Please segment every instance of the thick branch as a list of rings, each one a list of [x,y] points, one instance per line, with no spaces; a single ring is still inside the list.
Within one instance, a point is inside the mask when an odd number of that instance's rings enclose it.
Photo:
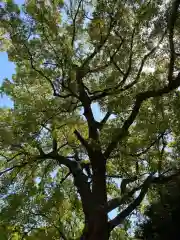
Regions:
[[[74,134],[75,134],[77,138],[80,142],[85,148],[88,152],[91,150],[89,144],[88,143],[81,135],[76,129],[74,132]]]
[[[111,111],[107,111],[107,112],[104,117],[100,123],[100,124],[104,125],[107,121],[111,115],[113,113]]]
[[[144,182],[141,189],[139,196],[124,210],[113,219],[109,222],[110,231],[111,231],[116,227],[123,222],[125,218],[131,214],[135,208],[137,208],[142,201],[144,197],[147,192],[153,177],[153,173],[152,175],[148,176],[146,180]]]
[[[130,198],[134,196],[132,195],[136,194],[134,193],[141,189],[142,185],[140,186],[139,186],[133,189],[129,192],[128,192],[121,197],[117,197],[112,199],[108,201],[107,212],[109,212],[120,206],[124,204],[128,201],[129,201]]]
[[[140,107],[142,103],[142,102],[143,101],[138,98],[136,98],[136,101],[132,111],[129,117],[125,122],[122,128],[121,128],[119,133],[117,134],[116,135],[109,145],[104,153],[104,155],[106,159],[109,158],[109,157],[111,153],[116,147],[118,143],[123,137],[127,135],[128,131],[128,130],[130,126],[134,121],[136,117],[139,112]]]
[[[153,182],[152,180],[152,184],[163,184],[167,183],[177,177],[180,176],[180,170],[177,170],[176,172],[168,176],[165,176],[161,175],[158,177],[154,177]]]
[[[104,126],[108,120],[112,113],[113,112],[108,111],[107,112],[104,117],[100,122],[96,122],[97,126],[97,128],[101,131]]]
[[[65,175],[66,176],[62,178],[60,182],[60,184],[61,184],[70,176],[71,172],[69,172]]]
[[[119,141],[127,135],[129,127],[131,126],[138,114],[141,106],[144,101],[152,97],[159,97],[165,94],[169,93],[180,86],[180,72],[175,79],[168,85],[161,89],[154,91],[156,90],[153,90],[147,91],[143,93],[139,93],[136,97],[136,100],[132,111],[130,115],[126,121],[125,121],[123,126],[120,130],[118,134],[116,134],[107,148],[104,154],[106,158],[108,158],[113,150],[115,149]]]
[[[80,195],[82,202],[83,210],[86,219],[89,219],[90,213],[92,209],[92,203],[93,203],[92,199],[92,195],[88,181],[88,177],[84,174],[80,165],[80,163],[71,160],[65,157],[58,154],[51,153],[46,156],[49,157],[57,161],[59,165],[64,165],[68,167],[73,175],[74,179],[74,183],[77,188],[78,192]]]
[[[133,189],[133,190],[126,194],[121,198],[117,198],[111,199],[108,203],[108,207],[107,212],[109,212],[114,209],[123,204],[134,195],[135,192],[141,189],[141,191],[138,197],[124,210],[119,214],[112,220],[108,223],[110,223],[110,228],[111,230],[117,226],[136,208],[141,203],[151,184],[165,184],[171,181],[175,178],[179,176],[180,176],[180,170],[179,170],[175,172],[175,173],[168,176],[164,176],[162,175],[158,177],[155,177],[153,176],[154,174],[149,175],[148,177],[141,186],[138,187]]]
[[[77,72],[77,81],[79,89],[79,98],[83,106],[84,110],[84,115],[87,121],[88,125],[89,134],[89,138],[96,140],[98,139],[98,134],[96,122],[94,118],[94,117],[91,106],[91,101],[87,93],[86,92],[82,79],[84,75],[85,74],[83,69],[79,69]]]

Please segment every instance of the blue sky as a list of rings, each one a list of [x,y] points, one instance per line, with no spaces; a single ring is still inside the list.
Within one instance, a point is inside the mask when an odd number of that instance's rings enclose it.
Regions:
[[[1,65],[0,70],[0,86],[2,83],[4,78],[8,78],[11,79],[13,73],[15,73],[15,65],[11,62],[8,61],[8,57],[6,53],[4,52],[0,52],[0,67]],[[8,97],[4,96],[2,97],[0,97],[0,107],[12,107],[12,103],[10,99]]]
[[[0,85],[1,85],[4,78],[7,78],[11,79],[13,73],[15,73],[15,65],[11,62],[8,61],[8,57],[6,53],[4,52],[0,52]],[[12,107],[13,105],[9,98],[5,96],[1,97],[0,98],[0,107]],[[15,3],[19,4],[23,4],[24,2],[24,0],[15,0]]]
[[[18,4],[22,4],[26,1],[22,0],[15,0],[14,2]]]

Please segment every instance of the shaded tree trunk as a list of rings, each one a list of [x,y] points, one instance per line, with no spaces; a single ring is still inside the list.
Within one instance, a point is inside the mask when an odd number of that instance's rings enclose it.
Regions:
[[[107,224],[102,224],[102,220],[99,218],[94,218],[93,221],[93,228],[91,232],[91,225],[87,233],[82,237],[81,236],[81,240],[108,240],[109,238],[109,233],[107,228]]]
[[[98,211],[97,211],[93,214],[92,214],[91,218],[88,223],[87,223],[83,233],[80,239],[81,240],[108,240],[109,238],[109,231],[107,218],[107,214],[104,213],[104,210],[100,210]]]
[[[107,240],[109,239],[109,235],[108,220],[106,208],[107,202],[106,180],[106,162],[104,158],[101,154],[98,154],[97,151],[92,161],[92,169],[93,173],[92,182],[92,188],[93,208],[93,212],[91,213],[85,228],[84,234],[82,235],[81,240]]]

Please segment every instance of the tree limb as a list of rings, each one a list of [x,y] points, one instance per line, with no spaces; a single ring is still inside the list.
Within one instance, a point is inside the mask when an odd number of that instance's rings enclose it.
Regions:
[[[98,134],[96,121],[95,121],[91,107],[91,102],[92,102],[90,98],[87,94],[85,90],[85,87],[82,80],[89,71],[88,68],[88,66],[90,62],[100,51],[108,39],[114,24],[114,22],[111,18],[109,30],[106,36],[102,39],[101,40],[97,47],[94,49],[93,53],[88,56],[85,60],[81,66],[76,69],[76,78],[79,89],[79,98],[83,106],[84,110],[84,115],[86,118],[88,125],[89,133],[89,137],[95,140],[99,139],[98,138]]]
[[[28,164],[28,162],[24,162],[24,163],[17,165],[15,165],[0,172],[0,176],[1,176],[6,173],[16,168],[21,168]]]
[[[24,162],[20,163],[22,164],[13,165],[12,167],[7,168],[0,172],[0,176],[1,176],[6,173],[11,171],[16,168],[19,168],[20,169],[29,164],[31,163],[28,161]],[[43,160],[44,158],[44,156],[39,156],[41,155],[37,156],[33,158],[33,162],[35,162],[37,160]]]
[[[74,134],[75,134],[77,138],[80,142],[85,148],[88,152],[90,151],[90,147],[88,143],[81,135],[77,130],[74,130]]]
[[[62,178],[60,182],[61,185],[71,174],[71,172],[69,172],[65,175],[66,176]]]
[[[99,92],[94,92],[94,96],[91,96],[91,101],[94,101],[102,98],[107,96],[117,94],[127,90],[133,87],[138,81],[141,75],[141,73],[143,69],[145,63],[148,58],[156,51],[160,44],[163,40],[165,35],[166,35],[166,30],[165,32],[160,40],[156,46],[149,52],[144,56],[142,60],[137,74],[134,80],[122,88],[119,89],[120,85],[121,87],[123,82],[124,83],[128,76],[130,72],[131,68],[132,55],[130,58],[129,66],[128,70],[124,76],[123,80],[114,87],[103,89],[105,90],[99,91],[101,93],[97,94]]]
[[[141,203],[151,184],[163,184],[167,183],[171,181],[175,178],[179,176],[180,176],[180,170],[179,170],[175,172],[175,173],[168,176],[163,176],[163,174],[162,173],[159,177],[155,177],[153,173],[147,177],[143,184],[136,188],[135,188],[121,198],[117,198],[111,199],[108,203],[108,211],[106,212],[109,212],[114,209],[123,204],[130,198],[134,195],[135,192],[141,189],[139,196],[124,210],[113,219],[109,222],[110,226],[110,230],[112,230],[122,222],[137,206]]]
[[[24,155],[26,153],[24,152],[18,152],[18,153],[13,156],[14,157],[8,158],[8,157],[1,153],[0,156],[1,156],[6,159],[7,162],[9,162],[13,160],[17,157],[21,155]]]
[[[134,27],[131,38],[130,51],[129,61],[128,68],[124,76],[122,81],[118,84],[117,88],[119,88],[119,86],[122,86],[126,81],[131,71],[132,64],[133,50],[133,44],[135,32],[136,29]]]
[[[100,122],[96,122],[97,126],[97,128],[101,131],[104,126],[108,120],[112,113],[111,111],[107,111],[107,112],[104,117]]]
[[[162,174],[159,176],[158,177],[154,177],[153,182],[152,180],[152,184],[163,184],[167,183],[177,177],[180,176],[180,170],[177,170],[176,172],[168,176],[163,176],[163,174]]]
[[[115,61],[114,58],[115,56],[119,51],[124,41],[124,39],[122,39],[119,45],[116,50],[112,55],[110,54],[109,53],[110,57],[111,63],[113,63],[113,64],[118,71],[124,76],[125,74],[118,65]]]
[[[111,153],[116,147],[119,141],[123,138],[128,134],[128,130],[131,125],[134,121],[138,114],[141,106],[144,101],[152,97],[158,97],[163,95],[169,93],[174,90],[178,87],[180,86],[180,72],[173,81],[169,84],[162,88],[158,90],[152,90],[137,94],[134,106],[132,111],[130,115],[124,123],[122,128],[120,129],[118,134],[115,133],[115,135],[111,142],[105,151],[104,155],[107,159],[109,157]]]
[[[107,41],[110,35],[112,29],[114,25],[115,21],[114,22],[111,18],[110,25],[110,26],[107,34],[105,38],[103,40],[102,38],[98,46],[96,47],[95,48],[92,54],[89,55],[85,60],[82,65],[83,69],[85,65],[86,67],[92,59],[96,56],[105,44]]]
[[[53,153],[49,153],[46,157],[48,158],[48,157],[53,159],[56,160],[59,165],[64,165],[67,167],[68,167],[74,178],[74,183],[80,195],[82,202],[83,211],[86,219],[89,219],[90,214],[92,210],[92,203],[93,205],[92,195],[88,181],[88,177],[84,174],[82,169],[80,163],[71,160],[65,157],[58,154]]]
[[[180,3],[180,1],[178,0],[174,0],[172,6],[172,10],[170,16],[168,27],[169,31],[169,37],[170,53],[170,60],[169,67],[168,78],[169,84],[172,80],[174,68],[175,58],[174,39],[173,41],[174,35],[174,28],[177,17],[178,10]]]
[[[134,154],[130,154],[130,156],[135,157],[139,157],[144,154],[148,152],[162,137],[163,139],[163,137],[165,133],[162,133],[157,137],[158,138],[151,142],[151,143],[148,147],[144,149],[140,152]]]
[[[24,45],[28,53],[31,66],[32,69],[37,72],[37,73],[48,81],[53,91],[53,95],[55,96],[65,98],[62,96],[57,93],[54,85],[50,78],[47,76],[40,70],[35,67],[33,57],[29,49],[25,43],[24,44]]]
[[[107,210],[107,212],[109,212],[122,205],[126,203],[135,193],[136,192],[141,189],[142,185],[139,186],[134,188],[129,192],[125,193],[122,197],[117,197],[112,199],[108,201]]]
[[[120,224],[124,221],[124,219],[132,213],[135,208],[137,208],[142,201],[144,197],[147,192],[151,182],[152,182],[153,174],[152,174],[147,177],[142,186],[140,193],[136,199],[124,210],[113,219],[109,221],[109,225],[110,231],[111,231]]]
[[[78,6],[74,17],[73,20],[73,31],[71,45],[73,48],[76,33],[76,19],[79,12],[80,7],[83,0],[79,0]]]

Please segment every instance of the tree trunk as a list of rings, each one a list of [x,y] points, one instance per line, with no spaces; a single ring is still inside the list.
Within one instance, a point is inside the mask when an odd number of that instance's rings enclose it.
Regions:
[[[96,215],[92,218],[90,223],[87,226],[87,227],[82,236],[80,239],[81,240],[108,240],[109,238],[109,232],[108,225],[105,215],[103,218],[102,214],[97,214],[99,215]]]
[[[90,215],[90,219],[88,221],[85,232],[83,235],[83,239],[82,237],[81,240],[108,240],[109,238],[108,220],[106,208],[107,202],[106,180],[106,162],[104,158],[101,153],[97,152],[92,160],[92,171],[93,169],[92,186],[93,206],[93,211]]]

